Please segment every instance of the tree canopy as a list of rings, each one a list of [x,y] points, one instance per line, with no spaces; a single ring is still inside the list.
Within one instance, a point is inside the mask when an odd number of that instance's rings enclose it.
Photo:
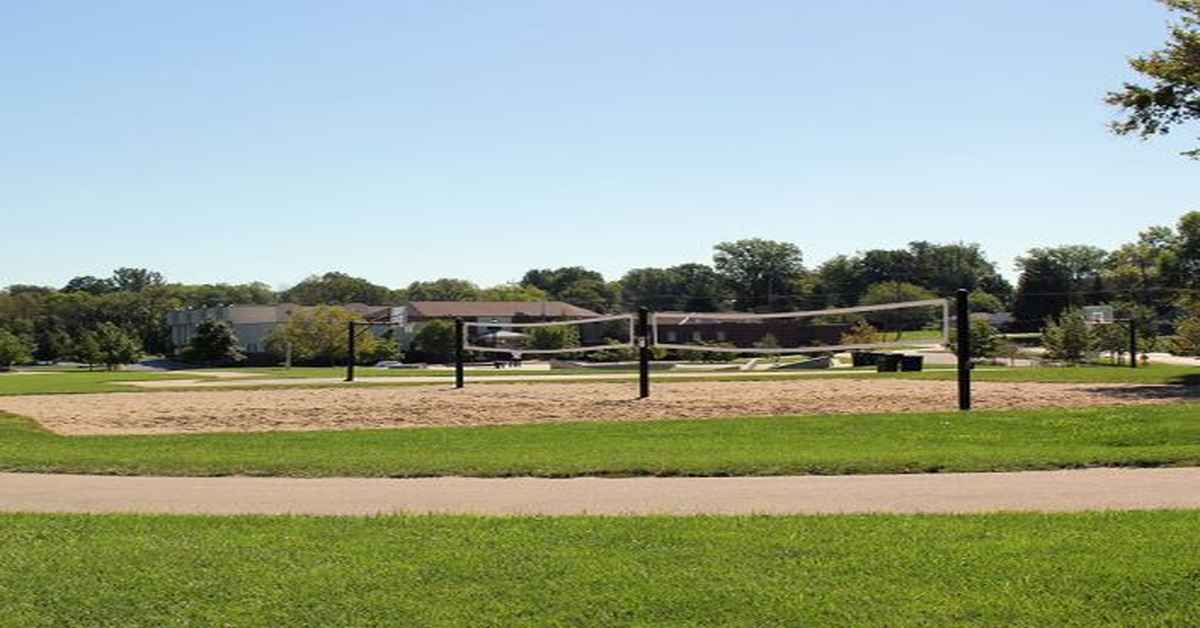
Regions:
[[[757,238],[718,243],[714,248],[713,264],[716,272],[725,280],[729,290],[735,295],[737,308],[746,311],[767,310],[789,306],[796,283],[804,273],[802,252],[795,244]]]
[[[1138,73],[1150,81],[1148,85],[1125,83],[1122,88],[1107,95],[1106,102],[1121,109],[1125,117],[1111,123],[1110,130],[1119,135],[1135,135],[1145,139],[1170,133],[1175,127],[1200,119],[1200,0],[1158,0],[1172,11],[1180,14],[1180,19],[1170,26],[1168,40],[1162,49],[1131,58],[1128,63]],[[1183,153],[1193,158],[1200,158],[1200,147]]]

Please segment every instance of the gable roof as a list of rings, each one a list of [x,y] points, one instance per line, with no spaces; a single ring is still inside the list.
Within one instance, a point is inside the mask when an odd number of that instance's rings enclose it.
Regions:
[[[532,302],[510,301],[414,301],[407,304],[407,313],[410,318],[496,317],[511,317],[516,316],[558,318],[588,318],[600,316],[598,313],[560,301],[536,301]]]

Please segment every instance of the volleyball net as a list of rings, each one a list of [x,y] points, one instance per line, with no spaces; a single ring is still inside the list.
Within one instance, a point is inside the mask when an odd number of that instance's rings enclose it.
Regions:
[[[827,353],[876,349],[925,349],[944,346],[949,343],[950,303],[943,299],[926,300],[831,309],[769,313],[744,313],[736,312],[704,313],[658,312],[651,319],[652,342],[655,347],[668,350],[748,354],[782,354]]]
[[[543,322],[476,321],[464,322],[463,349],[475,352],[535,355],[579,354],[596,351],[608,351],[616,349],[634,349],[636,342],[636,316],[628,314],[583,319]]]

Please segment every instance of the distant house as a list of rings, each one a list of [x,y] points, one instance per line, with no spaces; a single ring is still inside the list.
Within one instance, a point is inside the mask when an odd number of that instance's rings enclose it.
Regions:
[[[484,334],[502,331],[505,325],[515,323],[564,321],[585,319],[601,316],[596,312],[560,301],[538,301],[534,302],[512,301],[414,301],[397,309],[397,314],[391,322],[399,323],[403,330],[399,341],[405,347],[423,326],[434,320],[452,320],[459,318],[467,322],[491,324],[496,326],[476,328],[477,333]]]
[[[447,320],[458,318],[472,322],[485,322],[506,323],[585,319],[600,316],[597,312],[559,301],[542,301],[532,302],[510,301],[415,301],[401,307],[404,311],[405,322],[417,324],[434,320]]]
[[[166,316],[173,345],[179,349],[190,343],[199,325],[207,321],[221,321],[230,325],[239,341],[247,353],[266,353],[266,340],[277,326],[285,322],[295,313],[312,308],[295,304],[279,304],[275,305],[230,305],[178,310],[170,312]],[[358,303],[342,305],[366,319],[378,320],[388,318],[396,308],[388,306],[374,306]]]
[[[516,322],[575,320],[600,316],[596,312],[559,301],[530,302],[483,301],[419,301],[400,306],[381,306],[353,303],[340,306],[357,313],[363,320],[394,324],[400,328],[394,336],[405,348],[416,333],[429,321],[461,318],[470,322],[495,323],[497,331],[505,324]],[[228,323],[247,353],[266,353],[266,340],[278,325],[286,322],[293,314],[312,308],[295,304],[274,305],[233,305],[177,310],[168,313],[166,317],[174,347],[181,348],[189,344],[200,324],[207,321],[222,321]],[[377,333],[383,333],[388,329],[382,325],[375,329]]]

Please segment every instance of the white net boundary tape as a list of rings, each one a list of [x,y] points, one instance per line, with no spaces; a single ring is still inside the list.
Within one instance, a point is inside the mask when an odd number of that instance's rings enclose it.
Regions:
[[[694,313],[685,315],[678,326],[683,327],[690,319],[713,320],[718,323],[732,323],[763,320],[809,318],[936,306],[942,308],[942,335],[936,339],[901,340],[888,342],[828,345],[784,348],[750,347],[746,348],[691,344],[659,342],[659,325],[656,314],[651,321],[653,344],[656,348],[721,353],[768,354],[793,354],[814,353],[907,347],[934,347],[947,345],[949,341],[950,302],[946,299],[923,300],[855,307],[759,314],[739,313]]]
[[[464,331],[468,332],[470,328],[529,328],[563,326],[576,326],[617,321],[628,321],[628,341],[624,342],[599,345],[587,345],[557,349],[532,349],[484,346],[470,344],[471,333],[464,333],[463,350],[497,353],[517,353],[533,355],[546,355],[579,353],[636,347],[636,316],[631,314],[624,314],[589,318],[559,321],[524,323],[510,323],[464,322]]]

